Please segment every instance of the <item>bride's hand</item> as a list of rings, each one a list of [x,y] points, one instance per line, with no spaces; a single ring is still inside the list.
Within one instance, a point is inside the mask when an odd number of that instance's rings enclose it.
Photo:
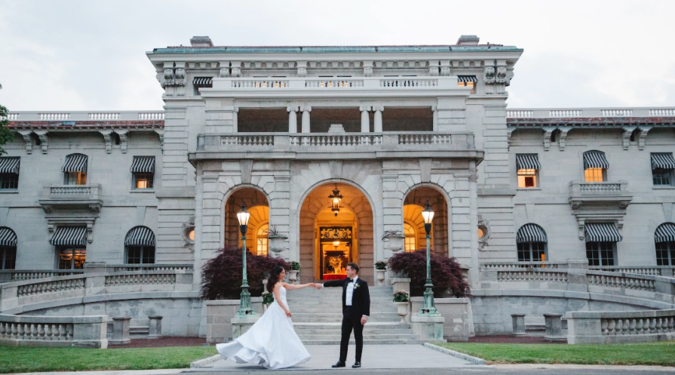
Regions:
[[[309,283],[308,286],[314,288],[316,286],[315,283]]]
[[[285,312],[288,318],[289,316],[289,318],[292,317],[292,315],[290,311],[285,311]]]

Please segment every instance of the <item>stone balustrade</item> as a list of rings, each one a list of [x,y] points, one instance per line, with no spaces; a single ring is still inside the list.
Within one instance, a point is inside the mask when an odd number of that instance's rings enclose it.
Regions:
[[[675,117],[675,108],[671,107],[653,108],[636,107],[632,108],[589,108],[567,109],[554,108],[548,109],[544,108],[534,109],[507,109],[506,114],[506,118],[587,118],[591,117],[595,118],[600,117]]]
[[[109,294],[149,292],[188,292],[192,291],[193,275],[192,268],[185,265],[176,265],[174,270],[171,265],[162,265],[146,266],[150,270],[144,270],[139,266],[137,270],[129,271],[119,269],[128,268],[136,268],[132,266],[108,266],[104,263],[86,263],[84,272],[78,275],[49,277],[41,279],[8,282],[0,284],[0,312],[9,313],[19,313],[36,304],[59,303],[68,299],[75,304],[80,300],[89,296],[104,294]]]
[[[80,270],[0,270],[0,283],[15,281],[33,280],[61,276],[67,276],[80,274],[84,271]]]
[[[607,266],[590,266],[588,270],[593,270],[611,272],[619,272],[629,274],[634,274],[656,276],[660,276],[673,277],[675,266]]]
[[[0,314],[0,345],[29,346],[78,347],[107,348],[108,342],[106,338],[106,326],[107,318],[102,316],[59,317],[51,316],[21,316]]]
[[[78,111],[66,112],[60,111],[48,112],[22,111],[20,112],[12,112],[8,114],[8,121],[101,121],[135,121],[139,120],[144,121],[164,121],[164,111],[127,111],[105,112],[94,112]]]
[[[565,269],[567,268],[567,263],[559,262],[485,262],[480,264],[480,269],[499,269],[504,268],[509,269],[534,268]]]
[[[675,310],[650,310],[648,311],[614,311],[610,312],[576,311],[567,313],[568,331],[568,344],[607,344],[630,343],[669,340],[675,339]]]

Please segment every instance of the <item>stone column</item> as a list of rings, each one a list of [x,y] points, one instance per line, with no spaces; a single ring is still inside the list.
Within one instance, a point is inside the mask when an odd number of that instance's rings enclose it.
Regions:
[[[288,132],[292,134],[298,133],[297,132],[297,107],[292,106],[288,106],[287,110],[289,113],[289,128]]]
[[[438,131],[438,115],[437,108],[436,106],[432,106],[433,118],[433,130],[434,132]]]
[[[301,108],[302,112],[302,126],[301,124],[302,130],[301,128],[302,133],[310,133],[310,117],[311,107],[309,106],[304,106]]]
[[[379,133],[383,131],[382,117],[382,113],[384,109],[384,107],[383,106],[379,106],[377,107],[373,107],[374,113],[374,132]]]
[[[369,113],[371,107],[369,106],[362,106],[360,107],[361,115],[361,131],[362,133],[366,133],[370,132]]]
[[[567,337],[562,335],[562,327],[561,320],[562,314],[544,314],[545,320],[545,341],[567,341]]]
[[[130,323],[130,317],[113,317],[113,330],[112,339],[107,343],[110,345],[125,345],[130,343],[129,333]]]
[[[234,107],[232,116],[233,120],[233,132],[236,133],[238,132],[238,108],[236,107]]]
[[[512,318],[513,332],[512,334],[515,336],[525,336],[525,329],[524,314],[511,314]]]

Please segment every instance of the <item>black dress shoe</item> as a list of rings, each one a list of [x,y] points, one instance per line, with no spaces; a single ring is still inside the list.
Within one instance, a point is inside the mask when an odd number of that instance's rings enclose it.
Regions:
[[[338,362],[330,367],[335,368],[345,367],[346,366],[344,362],[338,361]]]
[[[356,361],[352,367],[353,368],[359,368],[361,367],[361,363],[362,362],[358,361],[357,362]]]

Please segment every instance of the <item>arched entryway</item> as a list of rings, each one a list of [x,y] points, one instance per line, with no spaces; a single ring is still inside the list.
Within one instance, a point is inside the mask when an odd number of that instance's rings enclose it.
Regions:
[[[304,200],[300,209],[300,244],[301,282],[310,282],[316,280],[340,279],[345,277],[344,270],[347,262],[357,262],[361,269],[360,276],[372,285],[374,280],[373,275],[374,257],[373,212],[370,202],[360,189],[348,183],[342,182],[330,182],[318,186],[312,189]],[[342,198],[337,216],[332,210],[330,196],[337,187]]]
[[[426,249],[426,233],[422,213],[428,200],[434,213],[431,236],[430,245],[433,254],[441,256],[450,256],[448,236],[449,231],[448,222],[448,206],[445,198],[439,191],[434,188],[426,186],[421,186],[411,190],[406,196],[403,207],[403,224],[405,239],[404,247],[406,251],[412,251],[420,249]]]
[[[268,255],[268,250],[267,233],[269,229],[269,204],[265,194],[254,188],[241,188],[232,193],[226,202],[225,213],[224,231],[225,235],[224,242],[225,246],[231,246],[242,247],[241,234],[236,213],[240,211],[242,205],[245,205],[250,214],[248,225],[247,234],[246,247],[252,254],[263,255]]]

